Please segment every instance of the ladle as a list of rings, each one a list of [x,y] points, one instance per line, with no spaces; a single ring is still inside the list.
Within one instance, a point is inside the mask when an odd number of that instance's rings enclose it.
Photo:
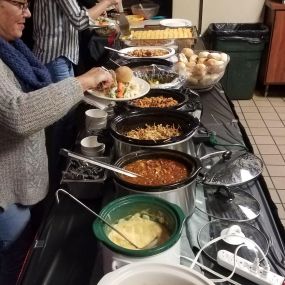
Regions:
[[[89,159],[75,153],[65,149],[61,149],[60,152],[60,154],[65,156],[86,162],[94,165],[99,166],[106,169],[111,170],[130,177],[133,177],[142,176],[138,174],[109,164],[93,158],[91,159]]]
[[[146,245],[142,247],[140,247],[133,243],[128,237],[113,226],[108,222],[101,216],[92,210],[83,203],[76,198],[65,190],[63,189],[58,189],[56,192],[56,199],[58,204],[59,202],[59,192],[61,192],[65,194],[71,198],[78,203],[87,210],[102,221],[102,222],[108,226],[113,230],[116,232],[133,246],[137,249],[147,249],[151,248],[155,245],[158,238],[157,236],[151,241]]]
[[[86,209],[91,213],[101,220],[102,222],[108,226],[113,230],[116,232],[137,249],[142,249],[139,247],[127,238],[123,233],[118,230],[108,222],[102,217],[88,207],[72,195],[65,190],[63,189],[58,189],[56,192],[56,199],[58,204],[59,202],[59,198],[58,193],[61,192],[65,194],[74,200]]]

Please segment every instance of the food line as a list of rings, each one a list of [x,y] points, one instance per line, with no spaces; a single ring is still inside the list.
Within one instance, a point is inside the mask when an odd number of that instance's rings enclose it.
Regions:
[[[44,280],[49,284],[78,284],[79,276],[82,278],[79,284],[94,284],[91,282],[97,282],[102,269],[100,261],[102,257],[98,255],[98,245],[91,231],[91,226],[93,218],[82,212],[68,200],[64,200],[62,204],[53,206],[46,224],[42,226],[39,236],[38,244],[32,252],[31,258],[28,262],[26,269],[22,276],[22,284],[40,284]],[[209,128],[214,127],[221,128],[221,123],[217,123],[213,118],[220,118],[221,114],[227,118],[226,125],[231,127],[234,131],[234,135],[238,137],[238,140],[242,141],[239,132],[237,132],[237,123],[231,126],[236,119],[233,114],[224,95],[219,85],[210,90],[200,94],[204,112],[201,120],[204,125]],[[261,202],[263,214],[268,214],[269,224],[265,225],[265,232],[274,232],[274,223],[267,210],[267,203],[262,196],[261,186],[257,183],[252,191],[264,201]],[[101,208],[100,201],[97,199],[86,202],[98,211]],[[104,187],[104,192],[112,192],[113,183],[107,180]],[[54,223],[60,218],[70,222],[71,227],[67,227],[66,224],[58,224]],[[275,238],[276,247],[281,246],[278,236],[273,235]],[[202,146],[204,152],[212,152],[214,149]],[[73,275],[69,276],[68,269],[71,265],[74,269]],[[58,235],[59,232],[66,236],[66,240],[62,239],[62,235]],[[38,280],[38,283],[31,283],[31,279]],[[48,268],[52,268],[51,274],[47,274]],[[33,271],[36,266],[41,268],[35,272]],[[45,246],[40,246],[41,240]],[[55,249],[54,255],[50,250]],[[191,253],[193,248],[188,251]],[[206,259],[205,263],[210,262]],[[262,226],[257,222],[258,226]],[[219,103],[219,108],[216,108]]]

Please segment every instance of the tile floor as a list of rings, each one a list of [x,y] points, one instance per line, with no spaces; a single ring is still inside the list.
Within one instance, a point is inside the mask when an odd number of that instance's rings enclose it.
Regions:
[[[253,146],[254,152],[264,161],[264,168],[263,175],[265,179],[273,201],[277,205],[279,216],[285,228],[285,97],[281,95],[277,97],[265,97],[257,91],[251,100],[234,100],[235,109],[244,127]]]

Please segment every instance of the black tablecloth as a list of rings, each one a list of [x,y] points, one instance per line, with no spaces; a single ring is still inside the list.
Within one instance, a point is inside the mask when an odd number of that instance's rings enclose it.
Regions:
[[[93,277],[100,275],[100,265],[98,268],[99,249],[98,244],[92,232],[92,224],[94,217],[69,198],[65,196],[61,196],[60,204],[53,203],[50,213],[44,221],[38,233],[35,245],[31,250],[22,273],[19,284],[26,285],[38,285],[42,284],[49,285],[95,284],[98,282]],[[250,150],[252,149],[247,137],[242,127],[239,123],[233,107],[224,94],[220,86],[215,86],[212,90],[200,94],[203,105],[203,112],[201,120],[202,124],[207,128],[215,131],[220,141],[231,143],[241,143],[245,141]],[[285,276],[284,261],[284,243],[284,229],[277,215],[276,208],[270,197],[269,192],[263,179],[261,176],[256,182],[243,186],[261,203],[261,215],[251,223],[267,235],[270,241],[270,247],[268,255],[273,270]],[[101,207],[102,203],[101,199],[83,201],[95,211],[99,211]],[[103,189],[106,194],[112,191],[112,181],[108,181]],[[214,152],[213,148],[204,146],[199,151]],[[239,282],[246,285],[251,283],[241,279]]]

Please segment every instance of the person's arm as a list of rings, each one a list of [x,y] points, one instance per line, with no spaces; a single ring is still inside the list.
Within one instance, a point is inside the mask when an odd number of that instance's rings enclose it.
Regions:
[[[76,0],[54,0],[61,9],[62,11],[69,20],[71,24],[76,28],[74,29],[81,30],[86,29],[89,25],[89,20],[88,11],[84,9],[81,9]]]
[[[89,23],[89,16],[92,20],[96,20],[108,7],[115,5],[122,1],[120,0],[103,0],[95,5],[91,8],[86,10],[85,9],[81,9],[76,0],[55,0],[58,6],[62,9],[63,13],[67,16],[73,26],[78,30],[82,30],[88,27]]]
[[[75,105],[83,99],[83,91],[92,88],[96,88],[100,82],[107,85],[112,84],[113,80],[109,72],[104,71],[100,68],[94,68],[82,75],[76,78],[72,77],[32,92],[25,93],[15,84],[15,80],[11,71],[0,61],[0,129],[7,135],[23,137],[28,136],[45,128],[61,118]]]
[[[88,9],[88,13],[91,19],[95,20],[96,19],[104,12],[106,11],[106,9],[112,6],[116,6],[123,0],[102,0],[94,6],[92,8]]]

